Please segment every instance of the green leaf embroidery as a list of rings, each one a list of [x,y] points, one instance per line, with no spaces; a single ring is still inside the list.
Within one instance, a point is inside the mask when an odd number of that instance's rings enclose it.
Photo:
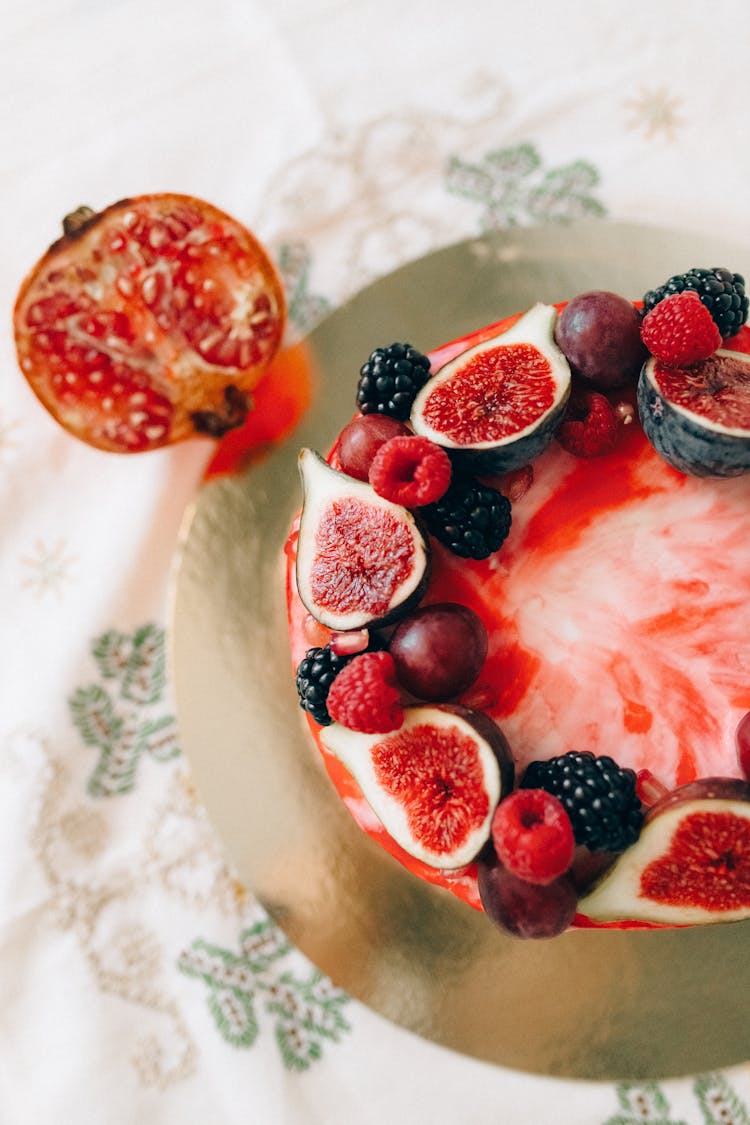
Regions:
[[[302,332],[308,331],[330,311],[331,306],[327,299],[321,296],[311,294],[309,290],[309,277],[312,259],[309,250],[301,241],[281,244],[278,254],[278,263],[287,296],[288,319]]]
[[[158,702],[164,689],[166,678],[164,635],[163,630],[152,624],[141,628],[133,635],[133,642],[122,685],[122,697],[139,704],[148,704]]]
[[[92,651],[101,675],[105,679],[120,679],[125,673],[132,648],[132,641],[130,637],[116,630],[110,630],[95,641],[92,647]]]
[[[252,996],[237,989],[218,989],[212,991],[209,997],[209,1008],[224,1039],[235,1047],[251,1047],[258,1036],[259,1027],[253,1005]]]
[[[750,1118],[747,1108],[729,1084],[723,1075],[704,1075],[695,1080],[694,1090],[707,1125],[748,1125]]]
[[[449,192],[480,203],[483,208],[481,226],[483,230],[517,226],[524,222],[567,222],[586,217],[600,217],[606,214],[605,207],[591,194],[600,179],[594,166],[582,159],[558,168],[545,170],[537,149],[529,142],[515,146],[491,151],[475,164],[453,157],[448,163],[445,185]]]
[[[142,724],[138,731],[139,748],[148,752],[156,761],[167,761],[179,755],[181,751],[177,739],[176,725],[172,716],[167,715],[154,720],[148,720]]]
[[[99,685],[95,684],[75,691],[68,701],[74,723],[85,743],[103,749],[110,747],[120,739],[124,724],[122,718],[116,714],[112,701],[108,693]]]
[[[131,635],[112,629],[94,639],[92,652],[101,680],[110,684],[110,690],[98,683],[79,688],[69,698],[70,713],[84,743],[98,748],[99,756],[87,786],[90,795],[98,798],[126,794],[135,787],[139,761],[145,751],[156,761],[165,762],[180,754],[174,717],[168,714],[154,715],[151,710],[161,699],[166,683],[164,630],[154,624],[146,624]]]
[[[300,979],[288,970],[275,975],[276,966],[293,951],[282,933],[270,920],[263,920],[240,932],[240,954],[197,939],[178,961],[178,967],[183,973],[203,980],[209,989],[208,1005],[220,1033],[227,1042],[236,1047],[248,1047],[254,1043],[258,1032],[256,1011],[258,1002],[274,1020],[274,1035],[286,1068],[303,1071],[321,1057],[324,1042],[338,1042],[350,1027],[340,1011],[349,998],[335,988],[315,969],[307,979]]]

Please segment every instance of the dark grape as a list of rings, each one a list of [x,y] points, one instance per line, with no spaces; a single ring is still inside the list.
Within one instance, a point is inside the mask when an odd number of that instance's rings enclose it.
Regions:
[[[485,913],[498,928],[509,935],[530,939],[550,938],[563,933],[573,922],[577,906],[577,894],[572,878],[566,874],[545,885],[528,883],[510,872],[494,857],[490,860],[480,859],[478,863],[478,885],[480,897]]]
[[[567,304],[558,316],[555,331],[555,340],[567,359],[574,374],[590,384],[604,390],[635,382],[648,355],[640,337],[641,315],[631,302],[612,292],[596,290],[580,294]]]
[[[450,700],[458,696],[474,683],[482,668],[487,654],[488,638],[484,624],[476,613],[467,607],[456,603],[441,603],[421,607],[400,622],[390,641],[389,650],[395,662],[398,680],[403,687],[417,698],[433,702]]]
[[[355,478],[364,481],[368,480],[369,467],[378,448],[393,437],[412,433],[405,424],[388,415],[370,414],[356,418],[343,429],[339,437],[338,450],[339,463],[342,471]]]

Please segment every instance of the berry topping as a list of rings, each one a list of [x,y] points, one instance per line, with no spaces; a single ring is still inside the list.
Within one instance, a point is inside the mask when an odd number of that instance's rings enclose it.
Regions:
[[[435,503],[424,507],[421,512],[430,533],[458,556],[481,560],[498,550],[508,536],[511,525],[511,502],[497,490],[470,479],[459,479],[453,481],[441,499]]]
[[[366,733],[385,733],[398,729],[403,721],[403,710],[396,681],[395,662],[387,652],[370,652],[353,657],[335,679],[328,692],[327,707],[332,719],[351,730]]]
[[[401,420],[408,418],[416,394],[427,381],[430,371],[430,361],[427,357],[408,344],[394,343],[387,347],[375,349],[360,370],[357,394],[357,405],[363,415],[374,413],[385,414]]]
[[[604,395],[597,392],[583,392],[576,395],[567,408],[565,417],[556,434],[557,440],[567,452],[579,457],[586,458],[595,457],[609,453],[616,447],[620,433],[620,419],[615,409]]]
[[[370,466],[369,481],[377,493],[384,498],[408,508],[412,508],[436,502],[444,495],[450,483],[452,470],[450,459],[444,449],[423,437],[410,435],[394,437],[379,447]]]
[[[690,290],[696,291],[716,323],[723,340],[735,335],[746,321],[748,313],[748,298],[745,293],[745,284],[743,276],[723,268],[694,268],[682,274],[672,276],[662,285],[646,293],[643,298],[644,310],[648,312],[668,296]]]
[[[337,447],[338,463],[342,471],[358,480],[367,481],[371,463],[376,452],[384,443],[396,436],[407,435],[411,432],[404,423],[386,415],[370,414],[354,418],[340,433]]]
[[[377,635],[364,631],[353,634],[334,634],[326,647],[317,646],[309,648],[297,667],[296,684],[301,706],[321,726],[328,725],[333,721],[328,712],[326,703],[330,687],[334,679],[352,659],[354,655],[358,655],[364,651],[382,651],[383,643]],[[338,638],[354,637],[360,646],[356,648],[348,647]]]
[[[557,878],[570,868],[574,856],[575,842],[570,819],[564,807],[556,797],[542,789],[519,789],[512,793],[498,805],[493,817],[491,831],[496,854],[505,867],[520,878],[532,883],[545,884]]]
[[[297,667],[296,678],[296,685],[301,707],[320,725],[328,725],[333,721],[328,712],[326,703],[330,687],[337,674],[345,667],[350,658],[338,655],[327,646],[308,649]]]
[[[669,791],[665,785],[646,767],[637,771],[636,776],[636,793],[642,805],[647,808],[651,807],[667,795]]]
[[[709,311],[694,291],[688,290],[663,298],[644,318],[641,330],[642,339],[651,354],[664,363],[672,367],[686,366],[709,358],[720,346],[722,341],[720,332]]]
[[[643,821],[643,812],[636,791],[636,776],[633,770],[620,768],[609,756],[594,756],[591,752],[571,752],[544,761],[534,761],[528,766],[521,782],[521,788],[542,788],[556,796],[564,806],[571,820],[576,843],[585,845],[592,851],[622,851],[638,839]]]

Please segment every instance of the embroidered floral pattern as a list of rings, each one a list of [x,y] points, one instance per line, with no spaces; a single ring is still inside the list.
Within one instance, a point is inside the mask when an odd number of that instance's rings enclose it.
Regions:
[[[260,1031],[259,1006],[273,1019],[275,1038],[285,1065],[289,1070],[307,1070],[312,1063],[321,1058],[324,1042],[338,1042],[350,1028],[340,1011],[349,998],[335,988],[314,968],[305,979],[288,970],[278,972],[279,963],[292,952],[290,945],[272,921],[265,919],[240,933],[240,953],[235,953],[199,939],[180,958],[179,967],[182,972],[203,980],[209,989],[208,1003],[210,1011],[223,1038],[234,1047],[249,1048],[255,1043]]]
[[[309,289],[309,278],[312,260],[309,249],[302,242],[284,243],[278,250],[278,264],[286,292],[289,321],[302,333],[308,331],[331,310],[332,304],[324,297],[312,294]]]
[[[483,206],[481,226],[484,231],[526,223],[563,222],[603,216],[606,212],[604,206],[591,193],[599,181],[598,172],[592,164],[581,159],[557,168],[545,169],[541,157],[534,144],[526,144],[490,151],[478,162],[469,162],[453,155],[449,161],[446,176],[446,187],[449,192],[476,201]]]
[[[686,1125],[685,1120],[674,1118],[662,1086],[656,1082],[642,1083],[621,1083],[616,1090],[620,1111],[605,1121],[602,1125]],[[717,1073],[697,1077],[693,1084],[693,1090],[705,1125],[749,1125],[750,1118],[746,1107],[725,1077]]]
[[[138,762],[145,751],[158,761],[166,761],[180,754],[173,715],[153,714],[150,707],[160,702],[165,685],[164,632],[157,626],[149,623],[131,635],[112,630],[95,639],[92,650],[101,679],[112,684],[93,683],[77,689],[69,699],[71,716],[84,743],[97,749],[100,756],[87,786],[91,796],[104,797],[127,793],[134,787]]]

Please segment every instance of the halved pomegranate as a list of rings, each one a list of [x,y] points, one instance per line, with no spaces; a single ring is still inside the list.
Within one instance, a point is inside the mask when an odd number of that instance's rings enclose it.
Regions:
[[[83,207],[63,221],[64,236],[52,245],[27,276],[20,289],[14,311],[15,340],[20,366],[34,392],[58,422],[82,441],[110,452],[137,452],[152,449],[202,433],[217,437],[245,421],[251,403],[249,394],[279,348],[284,327],[285,305],[282,285],[265,250],[244,226],[212,205],[184,194],[157,193],[119,201],[98,213]]]

